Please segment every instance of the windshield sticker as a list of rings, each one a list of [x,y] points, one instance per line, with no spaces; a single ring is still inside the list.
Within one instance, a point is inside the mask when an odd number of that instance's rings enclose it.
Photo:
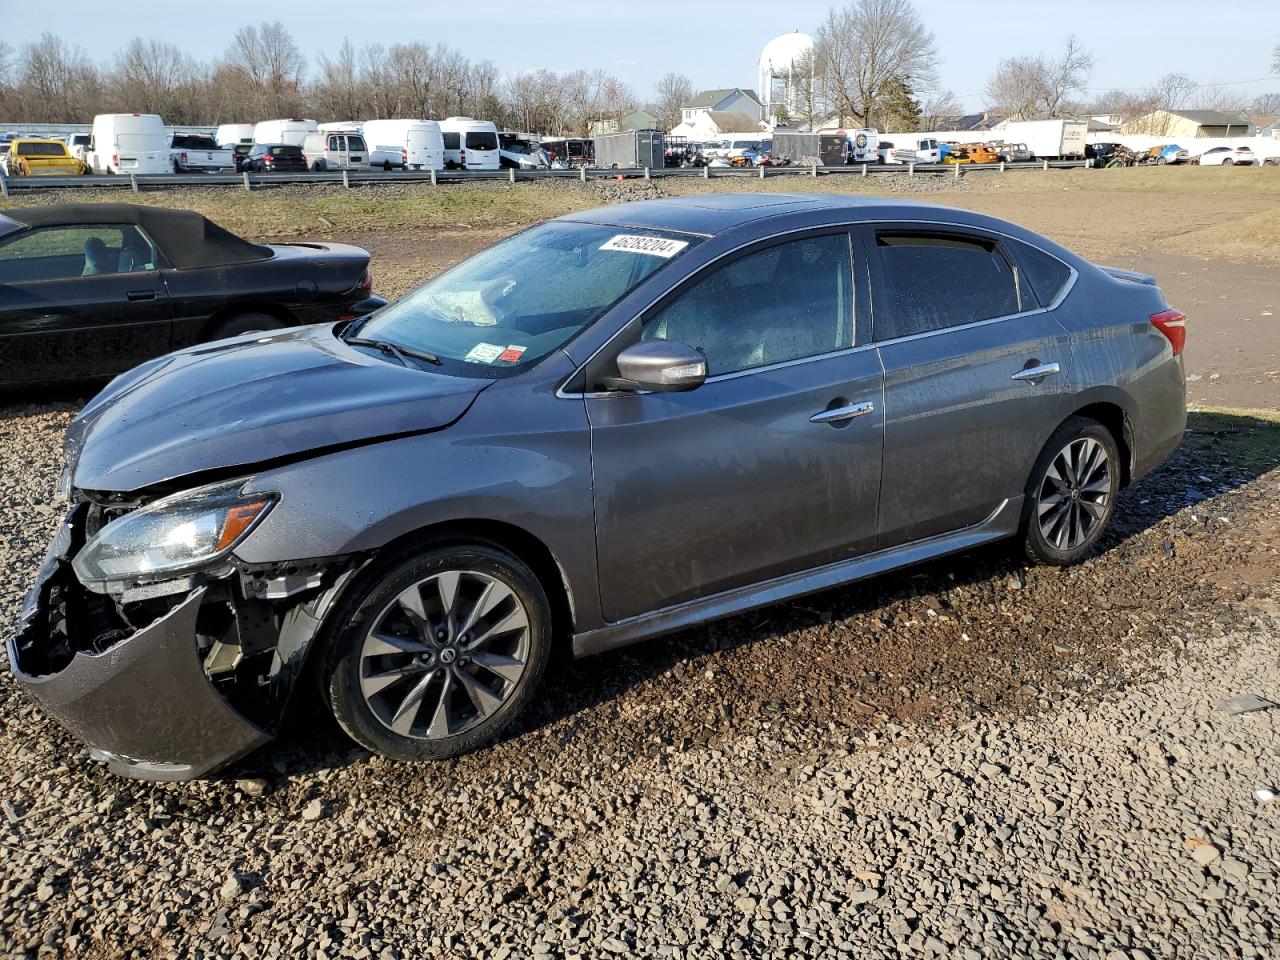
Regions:
[[[600,247],[600,250],[638,253],[667,258],[671,258],[688,246],[688,242],[657,237],[637,235],[615,235]]]
[[[508,345],[497,358],[495,362],[504,363],[516,363],[520,360],[527,348],[520,345]]]
[[[466,355],[464,359],[469,362],[482,363],[492,363],[504,353],[503,346],[483,342],[479,342]]]

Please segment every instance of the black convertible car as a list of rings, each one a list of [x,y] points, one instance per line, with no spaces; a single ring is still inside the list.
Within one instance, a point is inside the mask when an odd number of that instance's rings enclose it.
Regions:
[[[370,254],[353,246],[325,243],[252,244],[194,212],[120,204],[93,204],[11,209],[0,213],[0,386],[27,386],[113,376],[149,358],[197,343],[256,331],[349,318],[371,312],[386,302],[371,294]]]

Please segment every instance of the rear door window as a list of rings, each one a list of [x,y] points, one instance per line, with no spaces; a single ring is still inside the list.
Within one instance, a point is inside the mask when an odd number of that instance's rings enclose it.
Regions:
[[[984,238],[948,233],[878,231],[874,238],[879,283],[874,322],[876,340],[883,341],[1010,315],[1021,311],[1015,273],[996,242]]]
[[[496,134],[488,132],[467,132],[465,143],[467,149],[474,150],[489,151],[498,149],[498,143]]]
[[[443,132],[442,136],[444,148],[450,150],[456,150],[460,149],[460,134],[457,132]]]
[[[1055,303],[1071,276],[1071,268],[1060,260],[1028,244],[1014,241],[1009,245],[1018,262],[1024,283],[1035,296],[1040,306],[1047,307]]]

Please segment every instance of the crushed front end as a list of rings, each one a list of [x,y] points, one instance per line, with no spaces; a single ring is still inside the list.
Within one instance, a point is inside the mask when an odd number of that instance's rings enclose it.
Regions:
[[[150,780],[180,780],[201,776],[254,750],[273,736],[323,616],[352,571],[351,557],[248,567],[227,551],[210,564],[175,575],[161,574],[87,583],[75,559],[107,524],[115,523],[149,504],[120,495],[93,496],[75,492],[70,510],[58,530],[23,605],[15,635],[7,643],[14,676],[49,713],[89,746],[91,754],[119,774]]]

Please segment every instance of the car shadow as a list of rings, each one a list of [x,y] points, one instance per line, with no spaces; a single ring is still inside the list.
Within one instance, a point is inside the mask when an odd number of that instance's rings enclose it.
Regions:
[[[626,749],[627,737],[622,705],[625,694],[640,686],[670,682],[673,696],[680,686],[666,677],[713,656],[779,641],[796,650],[794,635],[810,627],[823,631],[852,626],[848,639],[873,641],[892,604],[921,598],[947,615],[945,596],[961,587],[998,596],[1029,578],[1029,565],[1012,542],[1006,541],[646,641],[615,653],[575,661],[565,655],[553,660],[537,701],[492,744],[470,758],[501,750],[517,762],[526,738],[544,736],[566,739],[584,735],[576,723],[562,724],[606,705],[622,723],[609,719],[610,749]],[[1179,511],[1247,484],[1280,464],[1280,424],[1238,414],[1192,413],[1184,443],[1162,467],[1124,491],[1097,556],[1123,565],[1126,545]],[[277,741],[225,772],[224,777],[291,776],[342,766],[370,756],[347,739],[315,695],[297,699]],[[902,651],[887,650],[853,668],[866,670],[868,677],[826,677],[825,682],[857,688],[845,699],[858,705],[893,700],[888,685],[900,683],[891,671],[879,669],[884,657],[903,657]],[[780,703],[803,696],[796,684],[824,682],[822,674],[791,680],[790,692],[760,684],[753,695]],[[722,700],[702,706],[725,715],[759,710],[761,704],[730,704]],[[956,671],[984,669],[982,657],[962,658],[957,650]],[[1051,649],[1052,641],[1034,633],[1023,642]],[[636,734],[632,743],[638,751],[654,738],[651,732]],[[702,723],[690,722],[685,739],[697,739]],[[458,771],[468,757],[441,765]],[[889,711],[898,720],[910,718],[910,710]],[[1016,647],[1009,648],[1008,657],[1021,655]],[[929,656],[948,658],[946,650]],[[974,604],[979,620],[984,607]]]

